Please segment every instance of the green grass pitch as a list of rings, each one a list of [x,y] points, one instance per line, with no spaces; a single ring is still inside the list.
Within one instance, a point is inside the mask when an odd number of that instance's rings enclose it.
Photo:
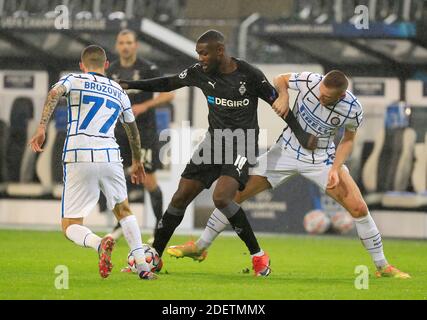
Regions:
[[[119,241],[113,254],[114,270],[108,279],[100,279],[97,268],[97,255],[93,250],[78,247],[65,239],[60,232],[47,232],[0,230],[1,253],[0,258],[0,299],[203,299],[254,299],[258,300],[267,299],[427,299],[427,241],[401,241],[388,239],[384,241],[386,255],[391,263],[412,275],[412,279],[406,280],[386,278],[376,279],[373,275],[374,269],[369,256],[357,239],[344,237],[283,236],[267,236],[259,237],[262,246],[271,256],[273,273],[267,278],[255,278],[252,273],[244,273],[244,269],[251,268],[250,258],[242,242],[236,237],[223,236],[216,241],[209,252],[207,260],[201,263],[195,262],[189,259],[175,259],[165,255],[164,260],[165,264],[158,281],[142,281],[132,274],[123,274],[119,271],[125,264],[128,250],[124,239]],[[369,266],[369,290],[355,290],[355,268],[358,264]],[[69,271],[69,289],[55,289],[55,269],[56,265],[66,265]],[[179,244],[189,238],[182,236],[174,236],[169,244]]]

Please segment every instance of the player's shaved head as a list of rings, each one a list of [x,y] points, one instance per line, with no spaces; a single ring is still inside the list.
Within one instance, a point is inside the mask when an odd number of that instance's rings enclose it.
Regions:
[[[343,92],[347,89],[349,84],[346,76],[342,71],[336,70],[332,70],[326,74],[322,82],[328,88],[338,90],[338,91]]]
[[[212,30],[209,30],[204,33],[198,38],[197,43],[214,43],[223,44],[224,46],[225,39],[224,35],[220,32],[216,30],[210,29]]]
[[[319,85],[319,89],[320,93],[319,98],[320,103],[324,106],[334,105],[340,99],[345,98],[347,88],[349,83],[347,78],[343,72],[338,70],[332,70],[326,74]]]
[[[97,45],[91,45],[85,48],[84,48],[81,54],[81,60],[85,67],[89,69],[99,69],[104,68],[107,59],[105,51],[103,48]]]
[[[216,30],[211,29],[202,34],[198,39],[196,45],[196,51],[199,56],[199,62],[201,63],[202,67],[205,72],[212,72],[216,71],[224,60],[226,56],[224,43],[225,39],[224,35],[220,32]]]

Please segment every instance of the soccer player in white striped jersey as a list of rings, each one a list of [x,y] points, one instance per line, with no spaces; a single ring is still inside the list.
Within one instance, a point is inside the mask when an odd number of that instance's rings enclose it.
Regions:
[[[104,278],[109,276],[112,269],[111,254],[115,243],[113,238],[109,236],[101,238],[83,225],[83,221],[97,204],[101,190],[106,197],[108,208],[114,212],[122,227],[124,235],[136,260],[139,277],[148,280],[155,279],[156,275],[152,273],[145,259],[140,230],[136,218],[129,209],[126,184],[119,147],[114,136],[114,128],[119,118],[126,131],[132,151],[131,183],[139,184],[144,181],[145,173],[141,157],[141,146],[139,133],[128,97],[119,84],[105,77],[105,70],[109,65],[104,49],[93,44],[82,51],[80,66],[83,74],[69,74],[54,85],[48,94],[39,127],[29,143],[34,152],[43,152],[42,146],[45,140],[46,126],[61,96],[66,96],[68,103],[68,115],[67,134],[63,150],[64,183],[61,208],[62,220],[62,229],[66,237],[79,246],[93,248],[99,255],[99,274]]]
[[[364,246],[371,256],[376,268],[375,276],[380,277],[411,278],[408,274],[401,271],[388,263],[384,254],[381,236],[358,187],[349,173],[348,169],[344,164],[351,152],[357,130],[362,120],[363,112],[361,104],[353,94],[347,90],[348,80],[342,71],[334,70],[324,76],[319,74],[307,72],[284,74],[277,76],[274,80],[274,84],[279,95],[272,107],[278,115],[283,116],[289,112],[293,113],[304,130],[318,137],[317,149],[313,151],[308,150],[302,147],[289,127],[285,127],[276,144],[271,147],[268,152],[259,157],[257,166],[252,169],[250,179],[244,190],[234,199],[238,204],[267,189],[274,188],[285,182],[295,174],[300,174],[314,182],[327,194],[343,206],[354,218],[358,234]],[[190,257],[199,261],[204,260],[207,254],[206,250],[228,223],[227,218],[218,210],[214,210],[203,233],[197,242],[190,241],[183,245],[169,247],[167,252],[176,257]],[[345,129],[343,137],[336,148],[333,141],[336,132],[341,127]],[[298,92],[292,111],[289,107],[289,89]]]

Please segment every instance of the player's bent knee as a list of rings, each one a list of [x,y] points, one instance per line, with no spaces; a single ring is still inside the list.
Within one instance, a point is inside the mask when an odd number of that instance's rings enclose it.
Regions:
[[[66,233],[66,229],[67,229],[69,225],[66,225],[62,224],[62,231],[65,237],[67,237]]]
[[[233,200],[238,192],[234,190],[228,190],[227,188],[221,187],[217,186],[214,191],[212,197],[212,199],[215,205],[215,207],[219,209],[227,207]]]
[[[215,207],[220,209],[228,206],[232,200],[228,197],[223,195],[224,194],[214,194],[213,196],[213,200]]]
[[[120,209],[116,211],[116,216],[118,220],[120,220],[128,216],[132,215],[132,213],[129,207],[121,207],[123,208],[118,208]]]
[[[368,208],[366,204],[363,200],[359,201],[358,201],[351,206],[349,212],[350,210],[350,214],[354,217],[352,218],[361,218],[367,215],[368,213]]]
[[[120,210],[116,215],[116,216],[119,221],[124,218],[133,214],[132,213],[129,208],[129,210],[124,209],[126,210]]]
[[[115,205],[113,211],[116,217],[119,221],[124,218],[128,216],[132,215],[129,204],[127,200],[126,200],[123,202]]]
[[[68,228],[69,227],[74,224],[81,224],[81,223],[69,219],[63,218],[61,222],[62,231],[65,237],[68,238],[66,232]]]

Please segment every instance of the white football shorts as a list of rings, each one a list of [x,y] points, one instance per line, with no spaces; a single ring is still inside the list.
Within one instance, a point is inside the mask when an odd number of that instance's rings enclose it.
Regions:
[[[266,177],[273,188],[277,187],[295,175],[300,174],[310,180],[317,184],[322,191],[325,192],[328,181],[328,174],[332,165],[332,161],[327,161],[314,164],[297,160],[295,152],[289,148],[286,148],[279,142],[274,145],[265,153],[258,157],[256,166],[250,169],[249,175],[257,175]],[[343,167],[348,170],[346,166]]]
[[[77,162],[75,163],[64,163],[64,183],[61,209],[63,218],[83,218],[89,215],[89,214],[97,204],[100,195],[101,190],[107,199],[107,205],[108,209],[112,210],[116,204],[120,203],[127,199],[127,189],[122,162]]]

